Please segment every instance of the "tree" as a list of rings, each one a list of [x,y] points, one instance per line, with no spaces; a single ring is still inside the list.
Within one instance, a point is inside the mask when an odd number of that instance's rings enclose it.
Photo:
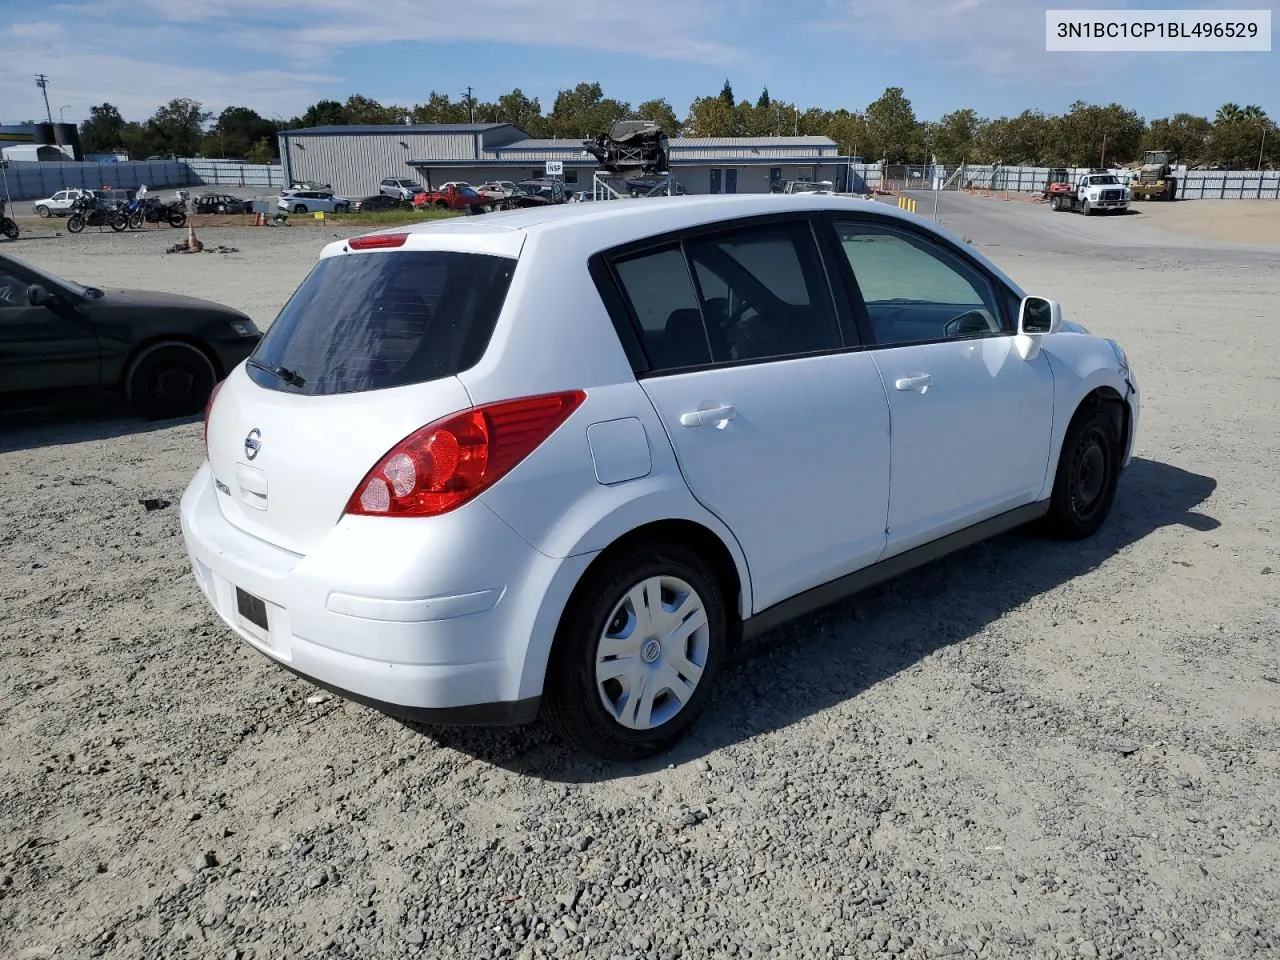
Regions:
[[[1208,159],[1209,143],[1213,128],[1209,120],[1204,117],[1185,113],[1176,113],[1171,117],[1151,120],[1143,134],[1141,145],[1143,151],[1171,150],[1183,163],[1196,163]]]
[[[89,107],[89,116],[80,126],[80,136],[82,147],[86,153],[109,152],[123,149],[125,145],[126,122],[116,107],[109,103]]]
[[[726,103],[721,96],[696,98],[691,104],[688,115],[682,127],[683,135],[691,137],[730,137],[739,135],[740,119],[736,106]]]
[[[326,99],[319,101],[308,108],[301,117],[296,119],[290,126],[295,128],[302,127],[336,126],[345,125],[350,122],[342,104],[335,100]]]
[[[146,124],[146,132],[153,152],[183,156],[193,156],[199,151],[204,132],[204,125],[212,116],[211,112],[205,110],[200,102],[187,98],[176,98],[159,108]]]
[[[939,162],[945,164],[957,164],[966,160],[973,160],[976,155],[983,123],[974,109],[965,108],[944,115],[934,126],[930,151],[937,156]]]
[[[557,96],[547,124],[553,137],[577,139],[589,139],[609,131],[616,121],[629,115],[631,111],[629,104],[612,99],[605,98],[600,83],[578,83],[573,89],[562,89]]]
[[[385,125],[403,123],[410,115],[410,111],[398,106],[384,106],[377,101],[360,94],[354,94],[349,97],[343,107],[346,118],[345,123],[359,125]]]
[[[726,106],[732,108],[736,106],[736,102],[733,89],[729,80],[726,78],[719,96]]]
[[[1252,105],[1243,108],[1233,103],[1226,103],[1216,113],[1209,140],[1210,153],[1213,160],[1226,166],[1241,169],[1251,169],[1257,167],[1265,138],[1273,141],[1275,125],[1260,106]]]
[[[535,138],[545,136],[547,132],[547,122],[543,115],[539,98],[528,98],[519,87],[499,97],[494,105],[496,109],[496,121],[513,124]]]
[[[432,91],[426,103],[416,105],[408,112],[412,123],[429,124],[453,124],[467,122],[470,113],[466,104],[453,102],[448,95]]]
[[[634,119],[643,119],[655,121],[664,132],[670,137],[677,136],[680,128],[680,124],[670,103],[664,98],[642,102],[635,110],[633,115]]]
[[[221,156],[235,158],[244,158],[252,147],[264,138],[275,143],[276,125],[249,108],[234,106],[222,110],[205,139],[202,151],[206,156]]]
[[[914,154],[917,121],[911,104],[900,87],[888,87],[879,98],[868,106],[866,113],[870,136],[876,143],[883,158],[889,162],[910,162]]]
[[[278,159],[278,141],[273,137],[258,140],[247,152],[245,159],[249,164],[269,164]]]
[[[863,115],[842,108],[826,114],[823,133],[837,143],[842,154],[848,156],[875,157],[879,152],[870,135],[867,121]]]

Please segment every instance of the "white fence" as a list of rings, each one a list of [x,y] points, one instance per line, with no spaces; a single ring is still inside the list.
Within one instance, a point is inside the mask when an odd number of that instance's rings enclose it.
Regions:
[[[1181,200],[1208,199],[1280,199],[1280,171],[1226,171],[1186,170],[1178,167],[1174,175],[1178,182],[1177,198]],[[950,182],[948,189],[971,189],[1001,191],[1013,193],[1040,193],[1047,185],[1051,167],[984,165],[965,164],[960,167],[960,175]],[[884,169],[883,184],[893,190],[931,189],[935,174],[944,181],[957,171],[955,166],[889,165]],[[1087,172],[1091,168],[1066,168],[1072,179]]]
[[[12,161],[0,173],[0,196],[14,201],[43,199],[64,188],[101,189],[132,191],[144,184],[151,190],[178,187],[220,186],[277,189],[285,185],[281,165],[253,165],[195,159],[181,159],[169,161],[78,162]]]
[[[283,169],[280,164],[263,165],[240,163],[231,161],[198,159],[186,159],[179,161],[186,165],[194,178],[192,182],[199,185],[217,185],[239,187],[249,187],[278,188],[285,186]]]

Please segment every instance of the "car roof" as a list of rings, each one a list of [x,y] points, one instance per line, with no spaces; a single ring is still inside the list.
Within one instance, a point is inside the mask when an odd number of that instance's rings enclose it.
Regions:
[[[873,212],[885,219],[920,224],[966,249],[1019,293],[1022,288],[993,262],[951,230],[927,218],[866,198],[833,194],[758,194],[664,196],[589,203],[555,204],[385,228],[370,233],[408,233],[413,240],[407,245],[425,250],[439,241],[442,248],[518,256],[526,239],[568,230],[579,235],[585,246],[600,250],[676,230],[712,224],[725,220],[792,212]],[[339,239],[324,247],[321,257],[341,253],[347,242]]]

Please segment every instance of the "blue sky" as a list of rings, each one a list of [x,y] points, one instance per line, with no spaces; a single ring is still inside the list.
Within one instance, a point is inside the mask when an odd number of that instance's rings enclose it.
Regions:
[[[634,103],[664,95],[682,117],[694,96],[717,93],[727,76],[739,97],[755,98],[766,84],[774,97],[811,107],[861,109],[890,85],[902,86],[922,119],[968,105],[989,116],[1016,114],[1027,107],[1059,112],[1073,101],[1120,102],[1151,118],[1184,110],[1209,115],[1223,102],[1255,103],[1280,118],[1280,46],[1269,53],[1052,54],[1044,52],[1044,4],[1015,0],[714,0],[473,0],[466,4],[427,0],[0,0],[0,123],[40,118],[45,109],[32,75],[47,73],[53,116],[80,121],[90,105],[110,101],[129,119],[143,119],[170,97],[191,96],[215,111],[233,103],[289,118],[317,99],[359,92],[381,101],[413,104],[434,90],[459,98],[469,84],[482,101],[518,86],[549,110],[558,90],[585,80],[601,82],[607,95]],[[1277,0],[1074,4],[1110,8],[1275,8]],[[487,38],[453,42],[455,36]]]

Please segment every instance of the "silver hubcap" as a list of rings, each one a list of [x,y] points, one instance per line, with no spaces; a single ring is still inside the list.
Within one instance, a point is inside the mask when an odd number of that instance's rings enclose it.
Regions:
[[[676,577],[664,576],[648,578],[629,589],[612,611],[598,645],[596,665],[597,690],[606,709],[622,726],[635,730],[649,730],[670,721],[691,698],[705,669],[710,646],[709,624],[703,601],[688,583]]]

